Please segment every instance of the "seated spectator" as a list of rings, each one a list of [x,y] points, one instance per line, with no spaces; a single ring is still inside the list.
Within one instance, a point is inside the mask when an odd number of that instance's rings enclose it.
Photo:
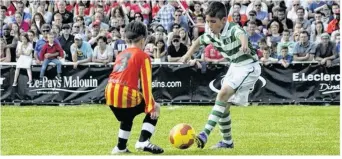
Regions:
[[[30,29],[30,24],[28,22],[24,21],[21,13],[17,12],[16,12],[14,16],[15,18],[14,24],[15,22],[19,27],[21,31],[26,32]]]
[[[188,47],[189,48],[190,48],[191,42],[188,34],[184,28],[180,28],[179,33],[181,43],[182,43]]]
[[[332,60],[335,59],[335,54],[337,54],[333,51],[336,51],[336,45],[335,43],[330,41],[330,37],[328,33],[323,33],[321,36],[321,43],[318,44],[316,48],[315,56],[315,60],[319,62],[320,62],[321,65],[326,65],[324,66],[331,67],[332,65]]]
[[[291,55],[288,55],[288,48],[285,46],[284,45],[281,49],[281,55],[278,56],[278,63],[280,63],[283,67],[287,68],[292,62],[293,59]]]
[[[297,16],[297,19],[294,21],[297,23],[301,23],[303,25],[303,29],[309,32],[310,34],[311,28],[310,29],[311,24],[310,22],[306,17],[305,19],[304,14],[306,10],[304,8],[300,7],[299,7],[296,12]]]
[[[232,14],[228,15],[228,22],[232,22],[234,21],[239,22],[240,25],[241,23],[240,27],[241,25],[244,26],[247,20],[247,17],[245,13],[241,12],[241,4],[239,3],[234,3],[232,8],[233,10]],[[238,15],[239,17],[239,18],[237,17]],[[236,18],[235,20],[233,19]]]
[[[299,42],[300,36],[300,32],[302,31],[296,31],[293,33],[293,37],[292,38],[295,43]]]
[[[310,40],[316,44],[320,43],[321,41],[321,35],[325,32],[323,24],[321,21],[317,21],[316,23],[315,21],[315,27],[316,25],[314,32],[311,32]]]
[[[261,38],[260,40],[259,38],[258,44],[259,48],[257,50],[257,54],[260,60],[261,57],[263,57],[263,51],[261,50],[265,50],[268,49],[267,42],[266,43],[266,38]]]
[[[146,38],[146,42],[145,42],[146,44],[144,50],[144,52],[148,54],[151,58],[154,58],[153,50],[155,46],[155,44],[156,38],[153,36],[149,36]]]
[[[327,30],[327,28],[328,24],[324,23],[322,21],[324,19],[321,17],[324,17],[324,13],[323,13],[319,11],[317,11],[316,13],[315,11],[314,18],[315,16],[314,21],[313,20],[310,27],[311,31],[311,35],[315,30],[317,22],[322,22],[322,26],[324,26],[322,30]]]
[[[293,50],[295,46],[296,43],[293,41],[291,40],[290,42],[290,31],[287,29],[286,28],[283,32],[281,41],[280,42],[279,44],[278,42],[277,49],[277,54],[278,56],[281,55],[281,48],[286,46],[288,50],[288,55],[292,55],[291,56],[293,55]]]
[[[261,64],[266,66],[272,63],[276,63],[278,61],[277,58],[272,57],[270,51],[270,49],[266,48],[262,49],[261,50],[261,51],[263,55],[260,59]]]
[[[50,32],[51,28],[49,24],[45,24],[41,27],[42,33],[42,38],[39,39],[36,43],[36,45],[34,49],[34,56],[36,60],[36,64],[41,64],[41,61],[39,57],[40,57],[40,53],[43,47],[47,42],[48,41],[47,38],[47,34]],[[60,44],[57,38],[56,40],[55,38],[54,42],[58,43],[59,44]]]
[[[255,10],[257,14],[256,13],[256,18],[262,21],[263,25],[265,26],[267,25],[269,20],[268,19],[268,13],[265,11],[261,10],[262,4],[263,3],[259,0],[255,0],[257,1],[254,1],[253,6],[254,4],[254,10]]]
[[[13,86],[17,86],[17,81],[19,74],[20,69],[23,68],[27,70],[27,72],[29,79],[27,83],[28,84],[30,84],[32,81],[32,73],[31,69],[32,59],[32,54],[33,48],[32,43],[30,43],[28,35],[26,33],[22,33],[20,37],[20,41],[17,48],[17,56],[19,56],[19,58],[17,61],[14,79]]]
[[[281,34],[283,31],[282,24],[277,21],[279,20],[273,20],[269,26],[268,31],[269,29],[270,33],[268,37],[267,35],[267,42],[268,46],[271,46],[272,43],[279,43],[281,40]]]
[[[287,18],[286,15],[286,9],[280,7],[277,12],[277,16],[279,20],[283,25],[284,29],[288,29],[291,33],[293,30],[294,25],[292,20]]]
[[[255,10],[251,10],[249,13],[249,19],[245,24],[244,26],[247,26],[248,22],[251,21],[255,21],[255,22],[257,26],[257,30],[254,32],[258,33],[262,33],[263,27],[262,21],[256,18],[256,14],[257,14]]]
[[[47,67],[50,62],[55,63],[57,66],[57,77],[61,77],[62,70],[61,69],[61,65],[62,65],[59,59],[63,58],[64,57],[63,53],[63,49],[61,47],[58,43],[54,41],[55,37],[54,38],[55,33],[51,32],[49,32],[47,36],[48,42],[42,48],[39,55],[40,55],[40,60],[43,61],[42,67],[40,73],[40,79],[42,80],[43,78]]]
[[[315,51],[316,49],[315,44],[309,41],[309,33],[306,31],[302,31],[300,34],[300,41],[296,43],[293,54],[293,60],[296,61],[312,61],[314,57]]]
[[[165,41],[162,39],[158,39],[155,44],[154,50],[153,53],[154,59],[157,61],[165,62],[166,60],[166,48]]]
[[[6,43],[5,38],[4,40],[1,36],[0,41],[0,62],[11,62],[11,53],[9,48],[6,48]]]
[[[72,59],[74,63],[74,69],[76,69],[78,65],[83,63],[90,62],[91,62],[92,58],[93,51],[90,44],[87,42],[82,40],[82,36],[80,34],[76,34],[74,38],[74,44],[71,45],[70,50],[72,55]]]
[[[339,65],[340,63],[340,42],[338,42],[337,44],[336,42],[335,51],[335,57],[332,61],[332,66]]]
[[[20,31],[20,29],[18,25],[19,24],[13,23],[12,22],[11,27],[12,28],[10,34],[10,35],[14,37],[15,39],[19,39]]]
[[[204,52],[204,60],[209,63],[217,64],[217,63],[225,61],[224,57],[222,56],[220,52],[215,49],[211,43],[210,45],[206,46]]]
[[[113,62],[113,49],[109,46],[111,45],[107,45],[107,38],[103,36],[100,36],[98,39],[97,44],[98,44],[95,48],[93,53],[92,60],[93,62],[97,62],[101,63],[106,64],[110,62]]]
[[[173,24],[172,28],[172,32],[170,32],[168,33],[167,42],[167,46],[170,46],[171,44],[171,40],[174,38],[171,38],[175,35],[179,35],[179,31],[181,27],[180,25],[175,23],[176,24]]]
[[[175,62],[179,61],[182,56],[187,52],[187,48],[184,44],[180,43],[180,36],[178,35],[174,35],[172,38],[172,44],[169,46],[168,47],[167,51],[168,57],[167,55],[168,62]]]
[[[263,39],[263,35],[255,32],[257,29],[256,22],[254,21],[249,21],[248,24],[247,31],[249,39],[253,46],[253,48],[257,49],[259,48],[258,43],[258,42],[262,37]]]
[[[339,28],[340,22],[340,11],[337,11],[334,15],[334,19],[331,21],[330,22],[328,25],[327,30],[327,31],[330,35],[333,31],[341,29]]]
[[[203,16],[197,16],[194,28],[193,29],[193,39],[197,39],[200,35],[204,34],[205,30],[205,21]]]
[[[18,39],[10,34],[11,30],[11,29],[7,24],[2,27],[3,29],[3,37],[5,41],[5,45],[6,44],[4,49],[9,48],[10,50],[10,54],[11,54],[10,58],[11,58],[10,62],[16,62],[16,53],[17,41]]]

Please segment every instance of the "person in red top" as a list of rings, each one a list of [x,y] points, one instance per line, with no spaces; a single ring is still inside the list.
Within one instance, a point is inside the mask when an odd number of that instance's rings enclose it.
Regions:
[[[63,49],[61,47],[58,43],[54,42],[54,37],[55,33],[51,32],[49,32],[48,35],[48,43],[47,43],[43,46],[39,55],[40,55],[40,60],[43,61],[42,67],[40,73],[40,79],[42,80],[44,76],[46,68],[50,62],[55,63],[57,66],[57,76],[60,77],[62,72],[61,69],[61,65],[62,65],[59,59],[64,57]]]
[[[151,60],[147,53],[143,52],[146,37],[148,32],[146,27],[142,22],[134,21],[125,26],[125,30],[126,40],[128,44],[128,48],[120,53],[117,57],[113,66],[113,70],[109,77],[108,83],[105,89],[105,93],[106,105],[108,105],[114,114],[117,120],[121,123],[120,126],[118,138],[118,144],[113,149],[112,154],[123,153],[127,153],[131,152],[127,148],[127,142],[133,123],[133,119],[138,115],[144,112],[147,113],[144,120],[140,137],[135,146],[136,149],[149,152],[156,154],[162,153],[165,151],[158,146],[153,144],[149,141],[155,129],[160,111],[160,104],[156,103],[152,94],[152,71]],[[142,92],[139,92],[139,78],[141,82]]]
[[[327,29],[327,33],[331,34],[333,31],[338,30],[339,30],[340,20],[340,12],[339,10],[337,11],[336,12],[334,16],[334,19],[329,23]]]

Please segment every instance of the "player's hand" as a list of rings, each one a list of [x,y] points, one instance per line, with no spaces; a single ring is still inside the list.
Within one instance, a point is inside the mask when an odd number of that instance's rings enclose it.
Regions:
[[[179,61],[180,62],[184,63],[188,63],[188,61],[190,57],[190,55],[189,57],[186,53],[185,55],[183,55]]]
[[[160,114],[160,104],[156,102],[155,103],[155,107],[153,111],[152,110],[150,117],[151,115],[151,119],[155,120],[158,119],[158,118]]]
[[[250,50],[248,46],[241,46],[240,49],[240,51],[246,54],[250,54]]]

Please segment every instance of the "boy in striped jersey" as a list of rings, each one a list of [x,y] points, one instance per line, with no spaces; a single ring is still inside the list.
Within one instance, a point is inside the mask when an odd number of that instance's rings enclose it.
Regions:
[[[113,149],[112,154],[123,153],[130,153],[126,145],[128,140],[135,116],[145,112],[146,114],[145,118],[143,122],[141,134],[139,139],[136,143],[135,148],[139,150],[146,151],[156,154],[163,153],[163,149],[158,146],[153,144],[149,141],[155,129],[160,111],[160,105],[154,101],[152,93],[152,71],[150,57],[145,53],[143,51],[147,34],[147,28],[142,22],[131,22],[126,26],[125,31],[126,39],[129,45],[129,47],[118,55],[114,64],[112,73],[110,75],[108,83],[105,90],[106,105],[108,105],[120,123],[120,127],[118,137],[118,144]],[[141,79],[142,93],[139,92],[138,83]]]
[[[230,106],[231,104],[242,105],[248,105],[248,97],[249,93],[254,87],[254,85],[260,76],[261,70],[256,53],[248,39],[246,32],[237,24],[227,22],[227,16],[225,6],[220,2],[211,2],[205,13],[206,17],[206,24],[210,30],[199,37],[192,45],[186,54],[179,60],[186,63],[193,53],[202,45],[212,44],[222,55],[225,58],[230,62],[230,66],[220,90],[217,96],[216,101],[203,131],[196,138],[197,144],[199,148],[204,148],[208,137],[218,122],[223,139],[211,148],[233,148],[234,146],[231,134],[231,127]]]

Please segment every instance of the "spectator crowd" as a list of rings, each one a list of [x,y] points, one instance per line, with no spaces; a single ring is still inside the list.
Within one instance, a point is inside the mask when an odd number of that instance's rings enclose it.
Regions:
[[[148,28],[149,35],[146,40],[145,52],[156,62],[177,62],[187,51],[193,41],[209,29],[205,24],[206,18],[204,13],[210,2],[206,0],[144,0],[48,0],[19,0],[5,1],[1,0],[0,23],[1,27],[0,34],[0,62],[17,62],[14,84],[15,87],[20,68],[26,69],[29,77],[28,83],[32,82],[31,64],[42,65],[40,76],[42,78],[49,63],[56,63],[58,76],[60,76],[62,62],[72,62],[75,69],[81,63],[93,62],[106,64],[114,61],[117,55],[127,47],[125,40],[125,26],[132,21],[142,21]],[[315,61],[327,67],[339,64],[340,58],[340,0],[220,0],[225,4],[228,14],[227,21],[231,23],[237,23],[245,30],[253,46],[257,51],[260,62],[264,65],[272,63],[278,63],[287,68],[294,61]],[[211,44],[200,49],[193,57],[189,64],[200,69],[205,69],[207,63],[215,63],[227,61]]]

